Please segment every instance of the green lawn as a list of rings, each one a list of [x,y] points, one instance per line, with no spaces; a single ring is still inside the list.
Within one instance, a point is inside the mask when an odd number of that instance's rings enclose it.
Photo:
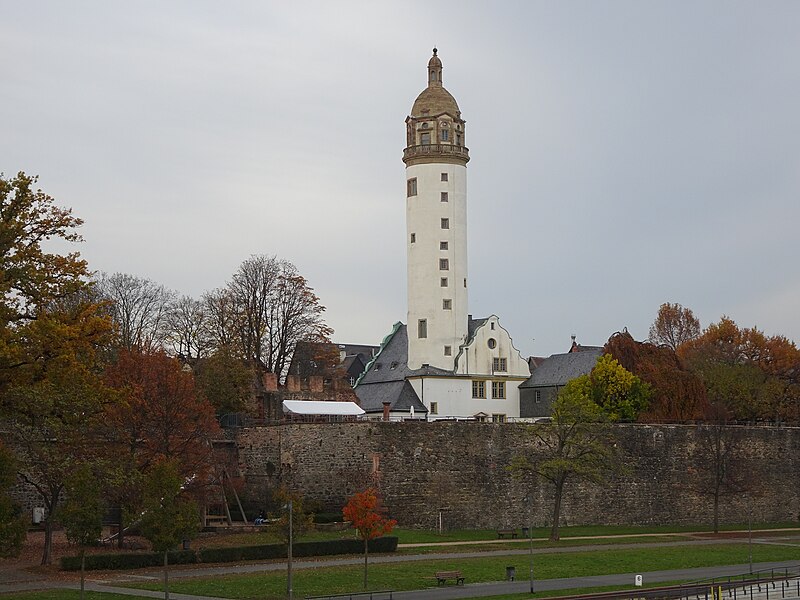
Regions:
[[[674,526],[670,525],[641,527],[629,526],[584,526],[564,527],[560,529],[562,540],[575,537],[616,535],[624,536],[694,532],[710,532],[711,528],[707,524]],[[397,528],[391,534],[399,537],[399,544],[414,544],[467,541],[491,541],[499,539],[495,529],[456,530],[442,533],[428,530]],[[244,546],[277,543],[281,541],[273,527],[266,526],[256,531],[230,534],[203,535],[193,542],[194,547],[219,547]],[[301,540],[324,540],[348,538],[352,539],[355,535],[353,529],[340,532],[326,532],[314,531],[297,539]],[[799,528],[800,523],[796,522],[754,524],[753,529]],[[533,528],[533,536],[535,540],[547,540],[550,530],[546,527]],[[747,530],[747,524],[733,524],[720,527],[722,531]]]
[[[546,579],[629,572],[643,572],[667,569],[710,566],[747,562],[747,543],[696,547],[676,547],[609,550],[590,552],[535,555],[535,578]],[[476,559],[449,559],[375,565],[370,566],[370,588],[376,590],[382,589],[405,590],[425,588],[435,583],[428,578],[437,570],[461,570],[469,583],[496,581],[504,579],[506,565],[514,565],[521,576],[528,572],[528,556],[513,556],[488,557]],[[169,587],[176,592],[240,599],[277,600],[284,597],[286,585],[285,572],[254,575],[234,575],[221,577],[175,580]],[[355,565],[332,568],[305,569],[294,572],[294,589],[296,597],[358,591],[362,586],[362,566]],[[797,547],[757,545],[753,549],[753,562],[773,561],[797,559],[800,552]],[[161,585],[154,583],[132,586],[138,588],[159,590]]]

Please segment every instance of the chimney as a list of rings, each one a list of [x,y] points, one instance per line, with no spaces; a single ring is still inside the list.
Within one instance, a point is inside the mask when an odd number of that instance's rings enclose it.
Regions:
[[[298,392],[301,390],[300,379],[297,375],[286,375],[285,385],[287,392]]]
[[[271,372],[263,373],[262,380],[265,391],[277,391],[278,387],[277,380],[277,375]]]
[[[389,421],[390,410],[391,402],[385,401],[382,403],[383,407],[383,421]]]

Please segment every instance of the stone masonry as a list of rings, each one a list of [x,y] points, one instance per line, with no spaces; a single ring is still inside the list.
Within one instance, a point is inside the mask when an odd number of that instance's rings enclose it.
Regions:
[[[262,498],[281,482],[302,492],[306,498],[330,510],[339,510],[350,494],[376,483],[392,516],[404,526],[434,528],[441,508],[446,527],[482,528],[519,527],[529,522],[529,508],[523,499],[530,490],[533,500],[533,524],[547,525],[553,497],[548,482],[516,478],[507,468],[517,454],[536,455],[525,424],[442,422],[430,423],[409,421],[282,425],[239,429],[236,437],[240,466],[250,493]],[[706,473],[697,467],[700,453],[698,430],[692,426],[618,425],[614,430],[626,470],[603,485],[575,482],[567,486],[562,513],[562,524],[619,524],[710,523],[712,515],[712,499],[702,489],[709,483]],[[721,497],[721,522],[746,522],[751,503],[755,521],[799,521],[800,513],[800,428],[736,428],[737,454],[734,465],[748,489]]]

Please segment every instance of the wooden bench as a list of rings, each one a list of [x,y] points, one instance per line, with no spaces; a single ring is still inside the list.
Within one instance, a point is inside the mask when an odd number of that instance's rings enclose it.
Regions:
[[[517,530],[515,529],[499,529],[498,531],[497,529],[498,538],[504,538],[505,536],[509,536],[512,538],[517,538]]]
[[[455,581],[457,585],[464,585],[464,578],[461,571],[440,571],[435,573],[434,577],[437,579],[437,585],[441,585],[446,583],[447,581],[451,579]]]
[[[206,515],[206,526],[208,527],[222,525],[228,525],[227,517],[219,515]]]

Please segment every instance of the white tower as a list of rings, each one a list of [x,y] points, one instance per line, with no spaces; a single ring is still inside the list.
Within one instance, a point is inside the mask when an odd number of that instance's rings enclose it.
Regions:
[[[442,65],[435,48],[428,64],[428,86],[417,98],[406,121],[407,139],[403,160],[406,165],[408,314],[408,367],[418,369],[424,364],[448,370],[454,370],[454,359],[468,334],[466,168],[469,157],[465,142],[465,124],[455,99],[442,85]]]

